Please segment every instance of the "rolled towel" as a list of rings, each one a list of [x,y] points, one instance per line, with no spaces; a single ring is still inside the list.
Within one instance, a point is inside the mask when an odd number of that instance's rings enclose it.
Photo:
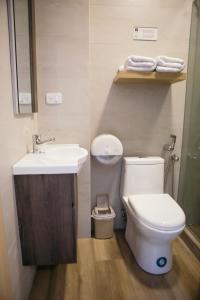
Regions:
[[[126,66],[135,67],[145,67],[150,68],[156,65],[156,62],[135,62],[129,58],[128,58],[125,63]]]
[[[162,55],[163,56],[159,56],[156,58],[158,65],[160,61],[166,63],[177,63],[181,65],[184,65],[184,60],[179,58],[174,57],[170,57]]]
[[[156,60],[150,57],[142,56],[134,55],[132,55],[127,58],[130,59],[133,63],[148,62],[155,64],[156,64]]]
[[[157,64],[156,71],[159,72],[172,72],[176,73],[177,72],[181,72],[184,68],[185,67],[184,60],[183,60],[179,58],[164,56],[158,56],[157,59]]]
[[[120,66],[119,66],[118,70],[121,71],[130,71],[145,72],[152,72],[154,69],[155,71],[155,68],[152,70],[152,68],[142,67],[131,67],[122,65]]]
[[[166,67],[173,68],[177,68],[183,70],[185,65],[184,64],[174,63],[166,63],[162,60],[160,60],[157,62],[157,66]]]
[[[135,67],[127,66],[126,65],[125,70],[130,71],[146,72],[151,72],[155,70],[155,69],[154,65],[153,67],[139,67],[141,66]]]
[[[140,56],[138,56],[133,55],[128,57],[124,65],[125,70],[132,71],[139,71],[143,72],[144,71],[149,72],[154,71],[156,67],[157,61],[152,58]]]
[[[173,67],[174,68],[167,67],[157,66],[156,69],[157,72],[166,72],[177,73],[182,71],[183,70],[179,68],[175,68]]]

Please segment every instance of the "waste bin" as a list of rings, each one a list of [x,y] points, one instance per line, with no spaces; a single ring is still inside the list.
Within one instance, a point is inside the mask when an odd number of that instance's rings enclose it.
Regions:
[[[95,234],[95,238],[100,239],[104,239],[111,238],[113,235],[113,227],[114,219],[116,215],[112,207],[110,207],[110,211],[105,213],[101,213],[103,212],[97,208],[99,207],[95,207],[92,212],[92,217],[94,220]]]

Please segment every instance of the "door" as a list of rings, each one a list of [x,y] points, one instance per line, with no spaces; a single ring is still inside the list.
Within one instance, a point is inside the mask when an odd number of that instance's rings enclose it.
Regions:
[[[200,238],[200,1],[194,1],[193,6],[190,41],[188,73],[186,97],[185,116],[184,122],[183,141],[181,168],[179,190],[179,202],[184,210],[187,224],[192,231]]]

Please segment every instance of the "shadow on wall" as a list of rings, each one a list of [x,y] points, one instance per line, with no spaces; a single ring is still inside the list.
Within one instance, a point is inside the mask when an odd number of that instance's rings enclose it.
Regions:
[[[124,150],[124,155],[142,156],[151,155],[161,155],[163,146],[168,140],[170,134],[173,130],[171,90],[169,85],[158,85],[128,84],[120,85],[112,84],[103,108],[91,123],[96,126],[93,133],[93,137],[103,133],[108,133],[116,135],[122,142]],[[120,198],[119,188],[121,167],[120,163],[114,166],[104,166],[92,159],[91,169],[92,191],[92,208],[96,203],[96,194],[107,193],[110,197],[110,202],[114,209],[117,215],[115,222],[115,228],[122,228],[124,224],[121,210],[122,206]]]
[[[91,195],[92,193],[92,208],[96,205],[96,201],[97,195],[104,194],[108,194],[109,196],[109,202],[110,204],[113,208],[116,214],[115,223],[114,222],[115,228],[124,228],[124,224],[122,207],[122,203],[120,200],[120,188],[121,170],[122,160],[120,160],[116,165],[106,166],[108,165],[103,165],[96,161],[94,157],[92,157],[91,164],[91,175],[92,185],[91,183],[92,190]]]
[[[96,130],[95,135],[107,132],[114,134],[122,141],[124,149],[124,153],[130,155],[134,154],[147,155],[151,155],[160,154],[162,146],[168,139],[169,134],[172,130],[172,116],[171,93],[170,85],[154,85],[130,84],[120,85],[112,84],[106,102],[96,125]]]

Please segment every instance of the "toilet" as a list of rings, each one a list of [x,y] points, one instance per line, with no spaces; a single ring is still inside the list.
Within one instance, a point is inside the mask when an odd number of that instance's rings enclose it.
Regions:
[[[121,190],[122,200],[126,210],[127,216],[127,221],[125,237],[134,256],[139,266],[146,272],[154,274],[160,274],[167,273],[172,267],[172,242],[183,230],[185,226],[185,216],[182,209],[170,195],[163,193],[164,175],[164,160],[160,157],[147,157],[143,158],[135,157],[124,157],[123,162],[123,173],[121,185]]]

